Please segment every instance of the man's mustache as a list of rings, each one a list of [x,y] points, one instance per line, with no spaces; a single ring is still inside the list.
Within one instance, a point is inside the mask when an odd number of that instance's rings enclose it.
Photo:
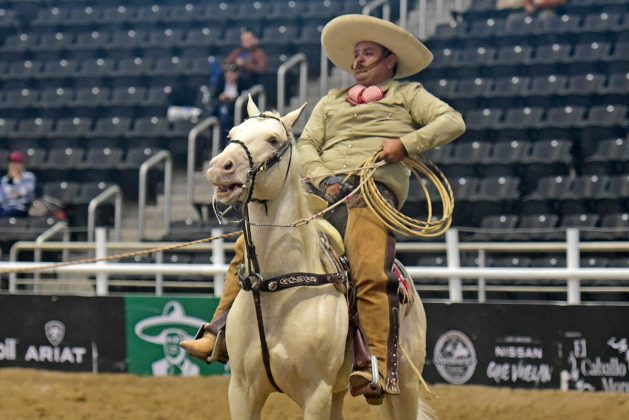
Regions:
[[[369,66],[365,66],[363,63],[359,63],[354,66],[353,62],[351,68],[354,71],[359,71],[363,72],[368,71],[374,68],[380,64],[384,59],[386,57],[381,57]]]

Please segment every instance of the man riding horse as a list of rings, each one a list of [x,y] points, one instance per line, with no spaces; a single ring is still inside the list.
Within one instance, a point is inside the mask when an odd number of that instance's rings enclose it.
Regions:
[[[406,199],[409,183],[409,170],[400,162],[409,154],[416,155],[454,140],[465,131],[462,116],[447,104],[427,92],[420,83],[405,83],[394,80],[416,74],[428,66],[432,59],[430,51],[409,32],[390,22],[364,15],[346,15],[335,18],[326,25],[322,33],[322,42],[326,55],[338,67],[353,74],[357,84],[347,89],[332,89],[316,106],[298,142],[303,168],[302,175],[330,201],[337,201],[354,188],[356,180],[328,174],[358,167],[381,149],[379,157],[388,163],[376,171],[374,178],[382,195],[393,205],[400,208]],[[353,396],[364,394],[372,402],[385,393],[398,394],[398,281],[391,271],[394,257],[395,237],[380,219],[359,198],[348,201],[344,242],[353,280],[356,286],[358,314],[371,353],[377,357],[381,381],[379,389],[372,389],[372,370],[356,371],[350,374],[350,390]],[[200,339],[180,343],[191,355],[207,360],[213,350],[218,328],[239,291],[237,268],[244,260],[242,236],[236,243],[236,255],[229,265],[224,291],[212,322],[205,325],[205,333]]]

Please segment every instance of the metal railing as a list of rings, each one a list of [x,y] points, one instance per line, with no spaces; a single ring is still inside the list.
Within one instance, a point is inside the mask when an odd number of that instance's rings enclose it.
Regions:
[[[94,240],[96,225],[96,212],[99,206],[113,198],[114,200],[114,237],[116,241],[120,241],[121,239],[122,204],[122,191],[120,187],[116,185],[112,185],[91,200],[88,205],[88,223],[87,221],[88,228],[87,235],[90,242]]]
[[[629,292],[629,285],[610,286],[581,286],[581,280],[596,280],[629,281],[629,268],[580,268],[579,263],[581,253],[592,252],[629,252],[629,241],[601,242],[580,242],[578,229],[568,229],[565,242],[535,242],[517,243],[459,242],[457,229],[449,229],[445,243],[400,243],[397,250],[401,252],[434,251],[446,251],[448,260],[447,267],[425,267],[411,266],[406,269],[414,279],[420,290],[444,290],[442,286],[427,285],[421,280],[434,279],[447,279],[448,283],[449,300],[453,302],[462,301],[464,291],[472,290],[478,292],[478,301],[484,301],[485,290],[521,292],[525,291],[566,293],[566,302],[571,305],[580,303],[582,290],[594,292],[613,291]],[[233,241],[191,246],[185,250],[212,252],[213,264],[121,264],[103,263],[64,267],[46,272],[85,274],[102,274],[155,275],[155,280],[149,281],[123,280],[101,280],[100,292],[105,294],[109,287],[102,284],[122,286],[155,288],[155,293],[160,294],[166,282],[162,281],[160,275],[204,275],[223,276],[226,270],[224,250],[233,248]],[[18,242],[11,249],[11,262],[0,264],[0,269],[10,268],[33,267],[34,263],[16,262],[19,252],[27,250],[90,250],[99,249],[98,256],[113,250],[143,249],[149,246],[159,246],[163,244],[105,242],[105,234],[96,243],[82,242],[61,243],[57,242]],[[567,260],[566,268],[507,268],[483,267],[484,253],[489,251],[506,253],[521,252],[566,252]],[[494,280],[522,280],[539,281],[562,280],[566,285],[535,285],[531,286],[509,285],[498,285],[485,288],[485,279]],[[479,267],[469,268],[460,266],[460,251],[479,251]],[[222,289],[222,282],[216,277],[213,283],[172,281],[170,285],[182,288],[190,287],[213,286],[218,295]],[[18,284],[32,286],[32,280],[26,279],[17,280],[16,276],[9,276],[9,293],[16,293]],[[476,279],[479,285],[462,285],[462,279]],[[220,231],[213,231],[214,236]]]
[[[196,155],[196,142],[199,135],[212,127],[212,147],[211,156],[212,158],[219,153],[221,132],[220,134],[221,127],[219,119],[215,117],[208,117],[192,128],[188,136],[187,167],[187,178],[186,182],[187,190],[187,200],[190,205],[192,205],[194,200],[194,178]]]
[[[400,12],[399,25],[403,28],[408,29],[408,0],[400,0]]]
[[[266,110],[266,93],[263,85],[257,84],[246,90],[241,93],[236,100],[234,106],[234,126],[239,125],[242,121],[242,115],[243,107],[248,99],[248,96],[251,95],[254,100],[257,95],[258,97],[257,105],[261,112],[262,111]]]
[[[66,243],[70,239],[68,226],[66,222],[58,222],[47,230],[38,236],[35,241],[36,244],[40,245],[45,242],[62,233],[62,238]],[[35,293],[39,293],[39,287],[41,283],[41,275],[39,272],[35,272],[33,278],[33,289]],[[42,258],[42,251],[39,247],[38,249],[34,249],[33,258],[35,262],[41,262]],[[62,258],[67,259],[69,253],[65,250],[62,254]],[[16,273],[11,273],[14,279],[16,278]]]
[[[308,64],[306,55],[302,53],[298,53],[290,58],[279,66],[277,74],[277,108],[280,115],[283,115],[285,111],[286,78],[286,72],[298,64],[299,64],[299,101],[302,105],[306,100],[306,95],[308,76]]]
[[[390,19],[390,5],[388,0],[374,0],[364,6],[362,10],[362,14],[369,15],[380,7],[382,7],[382,13],[383,19],[389,21]]]
[[[162,264],[163,252],[156,252],[156,264],[101,263],[63,267],[53,270],[33,271],[33,279],[18,279],[16,273],[9,273],[8,293],[17,293],[19,285],[30,286],[41,284],[39,274],[54,272],[61,274],[101,274],[94,285],[94,290],[97,294],[107,293],[109,286],[115,286],[141,288],[154,288],[157,296],[161,295],[165,285],[180,288],[197,288],[201,287],[214,288],[215,293],[222,293],[224,276],[226,269],[224,251],[234,251],[234,243],[221,240],[208,244],[197,244],[186,247],[184,252],[202,252],[211,254],[216,267],[208,269],[208,264]],[[97,240],[90,242],[67,242],[68,236],[64,236],[64,242],[46,242],[42,240],[17,242],[10,248],[10,263],[0,263],[0,269],[39,266],[49,263],[41,263],[41,255],[45,251],[63,251],[63,261],[67,261],[69,251],[82,252],[86,255],[95,254],[100,257],[124,251],[133,251],[142,250],[148,247],[163,247],[173,244],[166,242],[107,242],[105,234],[99,234],[102,228],[97,228]],[[213,282],[185,281],[163,281],[163,275],[213,275]],[[108,280],[108,274],[154,275],[154,280]],[[18,262],[19,254],[26,251],[33,251],[40,256],[34,263]],[[57,286],[71,286],[77,284],[84,285],[84,281],[59,278],[53,280]],[[63,231],[60,223],[44,233],[48,239],[61,231],[67,232],[67,225]],[[221,229],[214,229],[211,234],[216,237],[223,233]],[[185,267],[180,271],[177,267]],[[75,267],[69,270],[64,268]]]
[[[164,202],[163,221],[165,233],[168,233],[170,225],[171,209],[172,172],[172,159],[171,155],[168,151],[162,150],[157,153],[148,159],[140,166],[139,175],[138,221],[139,238],[143,239],[145,234],[147,195],[147,177],[149,170],[164,161]]]

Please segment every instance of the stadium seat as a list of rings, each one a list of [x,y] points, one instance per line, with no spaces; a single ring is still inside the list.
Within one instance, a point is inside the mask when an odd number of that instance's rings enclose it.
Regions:
[[[95,124],[95,128],[92,132],[90,136],[103,138],[112,137],[122,137],[128,132],[131,126],[131,122],[130,118],[124,117],[107,117],[98,119]]]
[[[23,119],[18,122],[17,129],[8,135],[9,138],[22,139],[38,139],[46,137],[52,130],[54,122],[52,119],[42,118],[36,118],[34,119]]]
[[[123,160],[123,150],[119,148],[103,147],[91,147],[86,150],[85,159],[77,166],[81,171],[81,176],[84,181],[98,181],[113,182],[116,178],[116,169]]]
[[[519,220],[519,216],[512,214],[500,214],[498,215],[491,215],[483,217],[479,226],[480,230],[472,234],[471,239],[477,241],[498,241],[503,240],[503,234],[515,229]]]
[[[578,228],[580,231],[580,239],[587,240],[592,232],[596,232],[596,229],[600,220],[600,215],[589,213],[574,214],[566,215],[561,219],[560,227],[564,230],[568,228]],[[558,241],[565,240],[565,232],[561,231],[562,232],[554,232],[549,234],[544,238],[547,240],[554,240]]]
[[[95,107],[104,105],[108,103],[110,95],[110,90],[106,88],[97,86],[94,86],[90,88],[81,88],[77,90],[73,106],[80,107]]]
[[[20,90],[14,90],[6,92],[2,101],[0,104],[0,108],[7,109],[21,109],[33,107],[37,101],[37,92],[27,88],[24,88]]]
[[[568,214],[588,213],[594,202],[598,197],[602,197],[607,188],[609,181],[608,177],[595,175],[584,175],[574,179],[568,191],[566,191],[558,197],[560,201],[558,207],[562,214],[566,215]]]
[[[42,195],[52,197],[64,203],[70,203],[78,194],[80,188],[80,184],[73,182],[62,181],[60,182],[48,182],[43,184],[42,191]]]
[[[531,146],[528,141],[512,140],[510,141],[500,141],[494,144],[492,148],[491,153],[481,159],[483,176],[515,176],[519,175],[521,163],[528,154]],[[523,175],[527,175],[525,170]]]
[[[41,98],[41,105],[45,108],[60,108],[69,106],[72,103],[74,94],[73,90],[61,87],[51,88],[42,91]]]
[[[448,157],[439,162],[444,168],[445,173],[452,177],[474,177],[479,175],[475,170],[474,165],[480,163],[488,156],[491,149],[489,143],[485,142],[474,141],[472,142],[466,142],[456,143],[454,150]]]
[[[487,108],[480,110],[471,110],[465,113],[464,117],[468,131],[483,131],[489,129],[498,129],[503,113],[502,109],[494,108],[495,109]]]
[[[58,120],[56,126],[55,131],[51,132],[47,137],[54,139],[83,138],[87,136],[92,127],[92,122],[91,118],[72,117],[74,118],[66,118]]]
[[[546,235],[554,231],[557,231],[557,227],[559,220],[559,216],[552,214],[526,214],[521,216],[520,223],[517,229],[513,233],[504,233],[505,240],[510,241],[514,241],[542,239]]]
[[[585,161],[581,169],[586,173],[591,174],[606,174],[624,172],[629,172],[629,141],[622,138],[610,139],[602,140],[598,145],[594,154],[586,154]]]
[[[622,175],[616,175],[611,177],[606,191],[598,195],[595,203],[594,204],[598,213],[602,215],[613,213],[623,213],[629,209],[629,175],[624,174]]]
[[[74,40],[74,34],[69,32],[66,33],[62,32],[52,32],[48,33],[44,33],[40,35],[38,45],[30,47],[32,51],[59,51],[66,50],[72,47]]]
[[[99,58],[89,59],[82,61],[80,67],[78,71],[78,76],[86,78],[100,78],[104,77],[109,76],[114,72],[116,63],[113,59],[98,57]]]
[[[555,211],[555,205],[559,197],[567,194],[571,185],[571,180],[564,176],[547,176],[540,179],[535,188],[531,193],[523,197],[521,210],[522,214],[545,214]]]

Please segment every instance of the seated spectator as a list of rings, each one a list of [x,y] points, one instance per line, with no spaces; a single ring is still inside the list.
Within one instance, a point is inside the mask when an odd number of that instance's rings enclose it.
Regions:
[[[225,144],[226,134],[234,125],[234,103],[237,98],[244,89],[239,66],[235,64],[225,64],[223,74],[214,89],[217,98],[217,102],[213,114],[219,118],[222,130],[222,134],[221,139],[224,147]]]
[[[0,179],[0,217],[28,217],[28,209],[34,198],[36,179],[34,174],[25,170],[25,157],[23,153],[18,151],[14,151],[9,154],[8,172]]]
[[[243,89],[247,89],[259,82],[259,75],[263,73],[267,67],[267,56],[263,49],[258,45],[259,41],[253,32],[249,31],[244,31],[241,35],[241,46],[232,51],[225,60],[225,64],[236,64],[240,69],[240,76],[242,80]]]
[[[561,13],[561,8],[566,4],[566,0],[524,0],[524,7],[528,14],[533,14],[533,13],[545,10],[552,11],[556,11]]]

